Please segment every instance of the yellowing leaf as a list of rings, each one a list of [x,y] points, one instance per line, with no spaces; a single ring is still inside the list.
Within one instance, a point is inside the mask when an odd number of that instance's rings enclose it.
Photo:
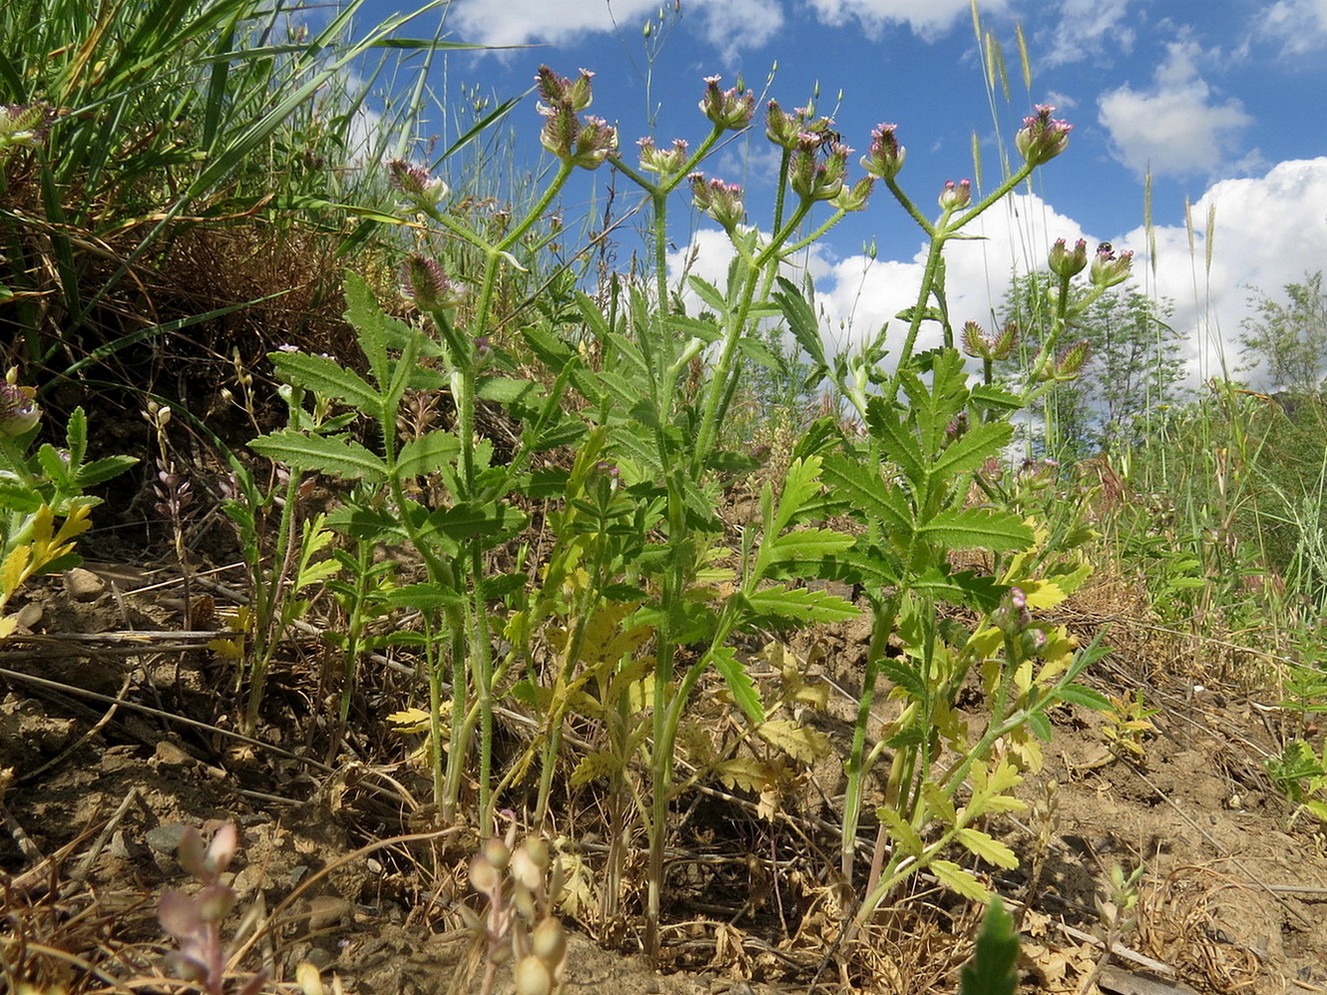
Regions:
[[[3,565],[0,569],[0,595],[4,596],[6,600],[15,592],[27,577],[27,570],[31,554],[31,547],[25,544],[14,548],[6,558]]]
[[[694,766],[701,767],[708,765],[714,759],[714,744],[709,730],[700,722],[684,720],[679,724],[676,736],[676,742],[681,748],[684,755]]]
[[[925,781],[922,786],[922,797],[930,814],[942,822],[946,826],[951,827],[957,824],[957,817],[954,805],[952,800],[939,785],[932,781]]]
[[[1057,583],[1045,579],[1026,581],[1019,585],[1026,597],[1028,609],[1044,609],[1056,607],[1065,600],[1066,594]]]
[[[888,806],[882,806],[875,811],[880,822],[884,823],[891,839],[907,853],[915,857],[922,857],[924,846],[922,839],[912,827],[892,808]]]
[[[981,902],[987,902],[990,896],[987,888],[968,872],[955,863],[937,859],[929,863],[928,868],[944,886],[964,897]]]
[[[770,720],[757,726],[756,731],[762,738],[791,757],[809,764],[829,754],[830,742],[827,735],[791,720]]]
[[[713,769],[723,784],[731,790],[737,788],[761,792],[770,779],[770,771],[767,764],[755,758],[737,757],[722,762]]]
[[[208,641],[207,648],[223,659],[230,660],[241,660],[244,655],[244,641],[242,637],[232,639],[220,638]]]
[[[12,614],[0,618],[0,640],[5,639],[15,631],[17,627],[18,618],[16,614]]]
[[[962,828],[956,834],[955,840],[982,859],[986,861],[1008,869],[1015,869],[1018,865],[1018,858],[1008,846],[982,831],[970,828]]]
[[[427,711],[417,708],[409,708],[386,715],[386,721],[393,727],[392,731],[399,734],[418,734],[426,732],[430,729],[430,716]]]
[[[598,751],[587,755],[582,758],[570,776],[570,784],[574,787],[579,787],[592,781],[610,777],[619,766],[617,758],[610,751]]]

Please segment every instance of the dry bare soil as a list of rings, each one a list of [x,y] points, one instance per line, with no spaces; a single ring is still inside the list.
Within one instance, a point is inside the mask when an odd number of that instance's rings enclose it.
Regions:
[[[261,746],[230,737],[233,668],[164,634],[181,628],[177,586],[146,590],[167,576],[138,568],[90,564],[92,576],[48,579],[32,590],[26,632],[0,649],[0,769],[10,769],[0,805],[1,985],[29,981],[83,992],[188,990],[163,978],[166,943],[154,910],[162,888],[190,886],[174,855],[184,827],[238,823],[242,848],[234,866],[238,975],[261,968],[287,982],[303,960],[359,995],[477,990],[481,948],[456,911],[458,903],[478,904],[463,875],[480,838],[471,828],[438,825],[421,772],[406,760],[411,745],[383,731],[382,717],[408,699],[405,676],[366,673],[349,748],[328,756],[324,661],[315,637],[295,646],[274,673]],[[1118,650],[1089,681],[1111,696],[1143,692],[1156,732],[1141,736],[1137,755],[1110,751],[1101,715],[1064,708],[1044,767],[1022,785],[1029,812],[988,827],[1024,857],[1021,872],[989,879],[1020,917],[1022,991],[1052,993],[1327,992],[1327,849],[1320,824],[1294,813],[1269,782],[1263,760],[1280,752],[1283,716],[1224,663],[1147,639],[1141,623],[1114,616],[1109,640]],[[679,807],[669,881],[663,972],[639,956],[640,881],[627,880],[624,917],[605,922],[589,904],[573,924],[566,992],[953,991],[981,912],[921,881],[862,938],[843,943],[831,868],[835,842],[825,828],[841,772],[833,759],[804,775],[805,793],[773,821],[760,817],[752,800],[709,786]],[[864,648],[865,626],[849,625],[800,637],[794,644],[812,676],[832,685],[831,712],[814,718],[843,747]],[[591,899],[603,859],[601,797],[570,794],[560,817],[558,849],[583,871]],[[1108,958],[1100,950],[1098,900],[1115,864],[1127,871],[1146,867],[1133,926]],[[1108,619],[1081,611],[1067,619],[1085,636]],[[215,625],[202,604],[198,626]],[[519,722],[502,734],[518,740]]]

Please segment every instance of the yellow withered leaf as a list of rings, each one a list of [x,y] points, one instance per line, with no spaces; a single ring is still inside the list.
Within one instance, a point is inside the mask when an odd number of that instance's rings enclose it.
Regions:
[[[592,781],[610,777],[620,765],[616,757],[610,751],[598,751],[584,756],[580,761],[570,776],[570,785],[577,788]]]
[[[770,768],[766,763],[755,758],[737,757],[725,761],[715,766],[714,770],[723,784],[731,790],[737,788],[755,791],[761,791],[770,779]]]
[[[399,734],[420,734],[428,731],[430,727],[430,717],[427,711],[417,708],[408,708],[387,715],[386,720],[392,727],[392,731]]]
[[[808,763],[812,763],[829,753],[830,743],[827,735],[791,720],[769,720],[757,726],[756,731],[762,738],[794,759]]]

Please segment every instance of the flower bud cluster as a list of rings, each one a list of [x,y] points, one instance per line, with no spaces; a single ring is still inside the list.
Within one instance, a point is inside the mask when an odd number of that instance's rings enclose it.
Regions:
[[[904,165],[907,150],[899,144],[895,134],[898,125],[881,123],[872,132],[872,141],[867,154],[861,158],[861,165],[871,176],[887,180],[894,178]]]
[[[749,89],[742,93],[740,86],[721,91],[718,86],[722,76],[715,75],[702,79],[706,86],[705,94],[699,104],[700,109],[710,121],[720,128],[727,130],[739,131],[746,128],[754,116],[756,99],[753,91]]]
[[[401,292],[406,299],[412,301],[423,311],[436,311],[452,309],[459,305],[464,297],[463,288],[449,278],[439,263],[434,259],[413,253],[406,260],[401,269]]]
[[[546,120],[539,139],[546,150],[569,164],[590,170],[596,169],[618,149],[618,131],[601,118],[588,116],[582,120],[578,115],[592,103],[591,81],[593,73],[583,68],[575,81],[559,76],[546,66],[541,66],[536,77],[541,100],[535,107]]]
[[[552,912],[561,891],[562,864],[554,859],[545,840],[532,837],[516,848],[514,824],[504,839],[490,838],[470,863],[469,884],[489,901],[485,917],[462,905],[461,911],[469,926],[487,940],[488,971],[511,960],[517,995],[548,995],[559,988],[565,970],[567,949],[565,930]]]
[[[0,154],[11,148],[36,148],[44,141],[54,117],[51,107],[42,100],[29,104],[0,104]]]
[[[682,139],[674,139],[671,149],[663,150],[657,148],[652,138],[646,137],[638,140],[637,144],[640,150],[640,167],[643,171],[655,173],[662,178],[668,178],[677,174],[686,166],[688,155],[688,143]]]
[[[1104,242],[1099,245],[1091,265],[1090,278],[1094,286],[1105,288],[1116,285],[1127,279],[1130,273],[1133,254],[1131,250],[1121,251],[1117,257],[1110,242]]]
[[[405,197],[404,207],[429,213],[435,211],[439,202],[447,196],[449,189],[442,179],[433,176],[423,167],[398,158],[386,161],[390,184]]]
[[[1005,324],[997,336],[987,335],[978,323],[970,321],[963,325],[961,343],[963,351],[969,356],[989,361],[999,361],[1009,357],[1018,340],[1018,325],[1011,321]]]
[[[789,174],[790,184],[794,192],[803,199],[815,201],[833,200],[843,191],[848,156],[854,151],[850,147],[838,142],[830,143],[828,155],[822,159],[819,153],[822,140],[820,136],[810,132],[802,133],[800,143],[792,155]]]
[[[702,173],[692,173],[690,177],[694,205],[706,212],[727,231],[731,231],[745,219],[744,194],[743,189],[740,185],[727,183],[720,179],[715,178],[707,181]]]
[[[1020,587],[1011,587],[999,607],[993,612],[993,620],[1000,629],[1012,635],[1017,635],[1031,626],[1032,620],[1027,604],[1026,594]]]
[[[1015,136],[1015,145],[1028,164],[1035,166],[1042,164],[1057,156],[1067,148],[1069,133],[1073,127],[1065,121],[1050,118],[1055,109],[1052,105],[1036,105],[1036,114],[1024,119],[1023,126]]]
[[[812,119],[810,110],[804,107],[796,108],[791,112],[783,111],[777,101],[771,100],[767,106],[766,123],[766,136],[773,144],[791,152],[799,148],[810,136],[816,145],[822,145],[833,133],[833,120],[824,116]]]
[[[41,417],[41,410],[35,400],[36,393],[34,388],[17,384],[17,368],[13,368],[4,382],[0,382],[0,437],[13,438],[24,435],[37,425]]]
[[[944,211],[951,212],[965,208],[971,203],[971,179],[963,179],[957,183],[951,180],[946,182],[945,186],[938,198],[938,203]]]
[[[1068,250],[1065,239],[1061,238],[1056,240],[1048,254],[1048,266],[1057,275],[1064,278],[1070,278],[1083,270],[1087,265],[1087,241],[1081,238],[1077,240],[1072,251]]]

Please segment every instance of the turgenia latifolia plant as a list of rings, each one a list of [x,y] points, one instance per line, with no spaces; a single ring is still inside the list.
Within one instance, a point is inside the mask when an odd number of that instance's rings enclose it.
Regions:
[[[276,375],[322,404],[336,404],[376,425],[372,448],[349,434],[347,421],[296,426],[254,440],[253,448],[297,472],[321,471],[359,484],[326,524],[363,544],[405,545],[417,553],[421,578],[377,595],[388,606],[416,613],[414,632],[397,634],[424,656],[435,799],[443,818],[458,818],[467,775],[477,784],[478,826],[492,827],[497,804],[539,762],[536,820],[545,818],[564,723],[589,708],[604,729],[604,749],[574,775],[626,787],[633,755],[648,773],[630,795],[649,847],[646,948],[657,955],[669,806],[690,782],[675,783],[678,735],[692,690],[713,669],[753,729],[794,756],[815,749],[811,738],[769,723],[768,706],[737,649],[738,637],[854,618],[857,606],[799,581],[823,577],[857,584],[872,608],[873,634],[847,773],[841,872],[851,882],[865,773],[879,759],[891,765],[875,858],[857,914],[861,922],[906,878],[926,867],[962,894],[986,897],[984,885],[941,853],[954,843],[1000,866],[1014,856],[977,825],[989,814],[1020,807],[1009,791],[1038,760],[1051,706],[1062,701],[1102,704],[1076,679],[1099,654],[1033,614],[1062,602],[1087,575],[1072,550],[1087,534],[1082,527],[1048,529],[982,474],[1012,440],[1011,420],[1051,377],[1072,377],[1074,359],[1050,359],[1068,319],[1066,287],[1082,252],[1053,247],[1050,264],[1061,280],[1060,320],[1022,390],[971,381],[948,317],[942,252],[948,242],[1067,147],[1070,127],[1039,106],[1015,137],[1023,164],[983,197],[966,181],[945,183],[933,221],[898,186],[906,155],[891,124],[875,129],[859,180],[848,178],[850,154],[827,117],[768,103],[764,132],[780,151],[778,195],[768,230],[749,223],[742,188],[698,171],[725,135],[746,131],[757,113],[754,93],[707,77],[700,107],[711,127],[699,144],[642,139],[634,166],[621,156],[616,128],[584,113],[592,101],[591,73],[564,78],[543,67],[537,76],[542,144],[556,164],[545,187],[494,235],[448,207],[448,187],[422,167],[398,160],[387,167],[409,217],[483,260],[469,285],[448,274],[444,250],[407,259],[402,285],[428,327],[387,316],[362,278],[349,274],[345,289],[368,377],[328,357],[274,352]],[[640,286],[616,279],[602,296],[576,293],[574,307],[513,329],[497,305],[501,272],[519,262],[572,173],[609,164],[641,189],[648,209],[654,273]],[[784,276],[793,260],[850,212],[865,210],[880,181],[931,240],[926,266],[899,355],[885,366],[884,333],[855,356],[827,354],[809,294]],[[759,462],[731,448],[723,430],[750,363],[778,366],[759,330],[780,320],[809,361],[814,382],[829,378],[866,431],[858,438],[827,417],[807,430],[782,481],[761,486],[760,514],[731,549],[720,512],[723,482],[755,474]],[[687,278],[707,313],[688,316],[667,273],[668,205],[679,188],[728,235],[733,255],[725,286]],[[510,694],[540,719],[537,742],[500,778],[493,768],[493,713],[499,697]],[[456,409],[452,425],[403,434],[400,415],[408,391],[446,394]],[[475,428],[481,403],[503,408],[520,434],[503,458]],[[987,712],[971,731],[952,705],[963,679],[974,669],[983,683]],[[905,708],[873,744],[866,740],[879,677]],[[554,541],[539,563],[520,537],[532,502],[540,506]],[[499,344],[518,332],[545,372],[527,380]],[[537,466],[536,456],[560,447],[577,453],[570,467]],[[1128,256],[1098,259],[1103,281],[1127,274]],[[940,348],[916,351],[924,323],[940,323]],[[836,512],[860,522],[853,535],[819,525]],[[977,625],[945,621],[945,603],[974,611]],[[629,839],[629,808],[617,807],[612,838]],[[500,570],[489,551],[504,543],[520,549]],[[969,349],[993,351],[999,345],[967,331]],[[886,653],[891,635],[902,639],[902,654]],[[984,566],[956,569],[954,553]]]

